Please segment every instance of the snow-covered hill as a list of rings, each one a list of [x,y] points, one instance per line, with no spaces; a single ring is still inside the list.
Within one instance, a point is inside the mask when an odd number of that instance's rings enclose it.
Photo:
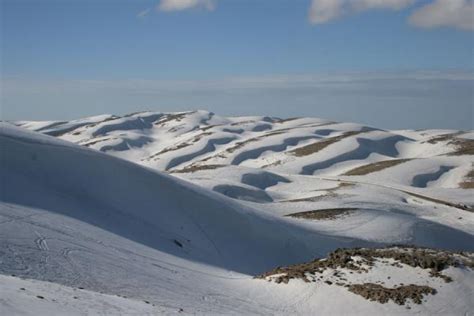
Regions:
[[[391,243],[412,243],[451,249],[457,247],[473,250],[474,246],[458,241],[469,240],[473,228],[466,211],[471,211],[474,204],[473,184],[474,158],[474,133],[470,131],[436,130],[404,131],[387,131],[351,123],[339,123],[313,118],[282,119],[267,117],[221,117],[206,111],[175,113],[141,112],[120,117],[105,115],[67,122],[15,122],[20,126],[51,135],[137,163],[150,168],[166,172],[239,201],[244,205],[275,215],[287,215],[318,210],[345,208],[354,209],[341,219],[314,222],[300,219],[295,221],[311,230],[374,242]],[[441,232],[450,238],[439,237]],[[370,226],[370,234],[363,232]]]
[[[408,244],[459,251],[474,251],[474,198],[472,193],[473,133],[453,131],[385,131],[353,124],[305,118],[286,120],[266,117],[222,118],[207,111],[178,113],[139,113],[121,117],[106,115],[66,122],[26,122],[2,123],[0,130],[1,163],[0,228],[0,273],[16,277],[2,277],[6,299],[0,301],[0,312],[29,311],[16,305],[25,291],[16,289],[21,283],[45,292],[46,301],[29,295],[32,306],[46,304],[59,313],[68,305],[71,312],[91,311],[88,306],[78,310],[69,293],[79,288],[105,294],[86,305],[114,313],[268,314],[310,314],[315,312],[345,314],[465,313],[472,309],[472,269],[464,265],[451,266],[447,272],[454,282],[434,284],[429,273],[421,273],[418,266],[402,265],[401,274],[416,276],[420,284],[431,284],[438,294],[425,296],[421,305],[409,303],[410,311],[392,301],[383,304],[367,300],[353,291],[322,282],[308,284],[301,280],[293,280],[284,285],[253,278],[278,266],[300,263],[326,256],[337,248],[378,247],[393,244]],[[390,261],[376,263],[368,280],[373,283],[397,276]],[[348,282],[362,282],[365,277],[347,275]]]

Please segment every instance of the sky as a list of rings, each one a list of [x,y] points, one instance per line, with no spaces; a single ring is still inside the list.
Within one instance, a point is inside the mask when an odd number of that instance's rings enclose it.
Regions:
[[[1,9],[1,120],[46,120],[69,119],[105,113],[120,114],[144,110],[160,111],[209,110],[219,115],[269,115],[282,117],[307,116],[362,123],[383,128],[435,128],[474,129],[474,5],[472,0],[0,0]]]

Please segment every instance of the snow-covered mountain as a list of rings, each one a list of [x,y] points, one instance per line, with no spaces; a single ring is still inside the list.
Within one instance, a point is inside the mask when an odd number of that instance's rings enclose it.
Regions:
[[[266,117],[221,117],[204,111],[177,113],[137,113],[121,117],[106,115],[71,121],[1,123],[0,132],[1,163],[0,226],[0,271],[5,288],[1,289],[0,311],[33,313],[37,306],[59,313],[97,312],[151,314],[183,313],[196,314],[346,314],[466,313],[473,309],[472,256],[449,251],[474,251],[474,170],[474,131],[422,130],[387,131],[350,123],[339,123],[309,118],[281,119]],[[290,270],[268,272],[278,267],[306,262],[329,255],[333,261],[336,248],[383,247],[393,244],[407,244],[444,250],[412,254],[401,246],[384,253],[346,253],[343,265],[324,265],[320,282],[305,265],[296,269],[311,278],[291,278],[287,284],[268,282]],[[390,298],[395,287],[414,282],[414,287],[398,289],[409,294],[407,302]],[[389,293],[386,302],[369,300],[381,291]],[[95,302],[90,299],[91,291],[103,293]],[[17,306],[23,296],[31,305]],[[420,265],[420,256],[430,262]]]

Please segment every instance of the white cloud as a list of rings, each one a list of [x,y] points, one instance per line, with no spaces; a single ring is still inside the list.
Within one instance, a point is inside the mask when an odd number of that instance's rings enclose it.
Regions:
[[[375,9],[381,9],[400,10],[414,4],[416,0],[312,0],[309,12],[309,21],[314,24],[322,24],[348,14]]]
[[[161,0],[157,7],[158,10],[167,12],[172,11],[179,11],[199,7],[203,8],[210,11],[214,10],[215,6],[215,0]]]
[[[106,113],[128,113],[140,110],[173,111],[183,111],[193,109],[205,109],[225,115],[273,115],[285,117],[296,116],[317,116],[343,121],[356,121],[387,128],[457,128],[472,129],[472,106],[474,75],[472,71],[407,71],[403,72],[344,73],[301,75],[274,75],[250,77],[216,78],[212,80],[94,80],[6,78],[0,78],[1,120],[54,119],[60,120]]]
[[[112,91],[120,91],[124,93],[151,95],[155,94],[197,92],[225,92],[243,90],[274,89],[278,90],[287,89],[336,88],[367,86],[393,82],[402,83],[408,86],[418,83],[441,82],[474,82],[474,71],[426,71],[373,72],[324,73],[301,75],[266,75],[251,77],[228,77],[205,80],[156,80],[138,79],[116,80],[37,80],[22,78],[1,78],[0,83],[3,89],[4,96],[13,95],[19,95],[52,94],[60,92],[71,92],[90,93],[103,92],[113,95]]]
[[[327,22],[336,18],[342,14],[343,6],[343,0],[313,0],[310,7],[309,14],[309,21],[314,24],[322,24]]]
[[[416,0],[350,0],[352,7],[357,10],[383,9],[400,10],[410,6],[414,4]]]
[[[448,27],[452,27],[464,30],[474,30],[474,1],[470,0],[436,0],[431,3],[424,6],[415,11],[409,18],[410,24],[420,27],[425,28]]]
[[[146,9],[145,9],[139,12],[136,16],[139,18],[143,18],[149,14],[151,10],[152,9],[148,8]]]

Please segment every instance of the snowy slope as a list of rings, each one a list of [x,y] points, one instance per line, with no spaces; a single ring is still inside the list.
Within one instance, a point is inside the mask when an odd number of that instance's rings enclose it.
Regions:
[[[96,315],[119,314],[124,315],[128,314],[155,315],[158,313],[166,313],[171,311],[154,305],[147,301],[140,301],[128,299],[120,296],[110,295],[98,293],[76,288],[71,288],[54,283],[32,280],[27,280],[14,277],[0,275],[0,293],[1,301],[0,310],[6,315],[26,315],[30,314],[43,315]]]
[[[125,161],[48,137],[3,125],[2,130],[2,154],[1,170],[3,183],[2,202],[48,211],[54,215],[67,216],[75,220],[96,226],[117,235],[174,255],[241,272],[254,273],[265,270],[281,262],[306,259],[315,253],[324,254],[327,250],[344,241],[335,238],[333,243],[329,237],[320,236],[284,222],[280,218],[245,207],[231,200],[180,180]],[[274,234],[275,229],[286,233]],[[316,244],[320,237],[325,242]],[[242,258],[236,262],[235,256]]]
[[[461,315],[473,308],[468,294],[474,288],[456,280],[472,278],[471,270],[453,271],[455,281],[421,305],[415,304],[408,310],[393,303],[374,303],[352,293],[326,284],[311,285],[296,281],[283,286],[252,278],[277,266],[297,263],[324,256],[339,247],[380,246],[398,242],[445,249],[474,251],[474,214],[469,210],[474,201],[471,189],[460,187],[459,183],[466,182],[474,160],[462,132],[453,131],[384,131],[348,123],[335,123],[317,119],[282,120],[265,117],[222,118],[204,111],[178,113],[140,113],[122,117],[107,115],[67,122],[15,122],[33,133],[4,122],[0,128],[1,163],[0,228],[0,273],[51,282],[64,286],[126,297],[132,300],[116,303],[126,313],[133,307],[140,314],[148,312],[151,304],[161,313],[234,314],[311,314],[317,310],[329,314],[366,314],[445,313],[449,310]],[[399,163],[366,174],[352,175],[348,171],[380,161],[404,159]],[[7,301],[0,301],[0,309],[16,312],[11,303],[18,301],[16,280],[8,280]],[[291,215],[296,213],[343,208],[350,211],[336,211],[336,216],[314,219]],[[376,278],[385,279],[394,271],[381,267]],[[343,304],[324,304],[336,295]],[[98,311],[108,302],[108,296],[98,303]],[[403,274],[417,273],[404,266]],[[50,309],[61,311],[61,304]],[[40,134],[56,136],[68,142]],[[46,292],[51,286],[41,286]],[[156,170],[168,171],[171,176]]]
[[[474,142],[469,138],[470,132],[446,130],[394,131],[382,130],[351,123],[338,123],[325,120],[308,118],[282,119],[266,117],[221,117],[206,111],[167,113],[141,112],[121,117],[110,115],[105,115],[66,122],[15,122],[20,126],[64,139],[142,164],[156,169],[177,172],[210,166],[221,166],[236,165],[262,168],[279,173],[330,176],[352,175],[358,176],[354,169],[380,162],[387,164],[377,171],[366,169],[364,178],[407,186],[420,187],[457,188],[472,168]],[[397,166],[397,172],[389,171]]]
[[[343,236],[356,237],[372,242],[421,243],[425,245],[452,248],[461,240],[470,240],[473,231],[472,214],[466,213],[474,204],[472,189],[474,182],[474,142],[469,139],[470,132],[447,130],[410,130],[388,131],[351,123],[340,123],[314,118],[281,119],[268,117],[221,117],[206,111],[173,113],[140,112],[121,117],[108,115],[67,122],[16,122],[19,125],[116,156],[155,169],[167,172],[237,200],[242,204],[277,215],[287,215],[299,212],[342,207],[359,209],[343,221],[332,220],[327,223],[301,223],[313,230],[316,224],[318,232],[324,226],[324,231],[334,233],[335,225]],[[432,243],[433,238],[440,230],[451,236]],[[379,228],[361,235],[358,229],[362,225]]]

